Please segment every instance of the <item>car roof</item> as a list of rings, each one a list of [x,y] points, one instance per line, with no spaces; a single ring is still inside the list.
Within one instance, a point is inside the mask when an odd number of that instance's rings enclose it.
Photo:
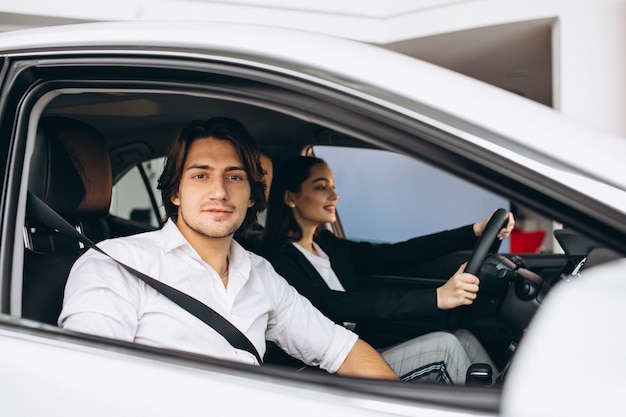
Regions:
[[[363,43],[316,34],[272,27],[210,22],[140,22],[93,23],[24,30],[0,34],[0,51],[6,54],[43,53],[57,50],[94,51],[105,49],[133,50],[137,53],[149,51],[210,55],[233,61],[255,62],[271,70],[323,83],[418,118],[431,117],[435,120],[443,114],[494,134],[480,136],[481,146],[504,152],[508,149],[555,167],[554,175],[582,174],[621,190],[626,190],[626,178],[622,174],[621,156],[626,154],[626,140],[622,137],[600,131],[564,117],[552,109],[473,79],[416,59]],[[428,109],[430,114],[419,111]]]

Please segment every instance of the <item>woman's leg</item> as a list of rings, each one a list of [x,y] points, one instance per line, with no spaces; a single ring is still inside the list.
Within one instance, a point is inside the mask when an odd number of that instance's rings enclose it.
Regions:
[[[463,346],[454,334],[446,332],[433,332],[380,351],[382,355],[402,380],[433,380],[440,383],[464,384],[467,370],[472,363],[468,357]]]
[[[458,339],[466,352],[471,363],[485,363],[490,365],[493,371],[493,375],[497,375],[499,371],[478,339],[468,330],[461,329],[454,332],[454,334]]]

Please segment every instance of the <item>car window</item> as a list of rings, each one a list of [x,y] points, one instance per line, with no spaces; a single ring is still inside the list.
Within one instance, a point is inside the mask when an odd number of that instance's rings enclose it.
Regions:
[[[163,166],[164,158],[156,158],[134,166],[115,182],[113,189],[112,199],[110,213],[120,218],[145,224],[154,227],[158,227],[160,219],[164,217],[164,209],[161,203],[161,199],[160,194],[157,189],[157,181]]]
[[[382,150],[324,146],[315,146],[314,151],[315,155],[325,160],[333,171],[339,196],[338,210],[343,228],[347,238],[357,240],[395,242],[476,222],[485,218],[496,208],[509,208],[509,202],[468,182],[441,171],[426,164],[403,155]],[[508,251],[508,240],[501,245],[501,251]]]

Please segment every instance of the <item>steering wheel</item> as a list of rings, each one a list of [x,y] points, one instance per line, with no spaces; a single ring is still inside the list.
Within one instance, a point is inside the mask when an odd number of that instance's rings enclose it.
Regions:
[[[465,272],[478,276],[482,265],[486,259],[490,252],[497,250],[496,244],[500,243],[497,238],[499,231],[506,225],[508,217],[508,210],[500,208],[494,212],[476,243],[466,266]],[[458,328],[461,306],[448,311],[447,326],[449,329],[454,330]]]
[[[502,208],[498,208],[491,217],[481,235],[476,243],[472,253],[465,268],[465,272],[475,275],[478,275],[480,268],[495,244],[498,243],[497,236],[500,230],[506,225],[508,216],[508,211]]]

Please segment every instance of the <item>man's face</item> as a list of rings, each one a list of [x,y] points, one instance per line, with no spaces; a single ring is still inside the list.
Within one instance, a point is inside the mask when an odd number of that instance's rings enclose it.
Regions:
[[[208,137],[195,140],[189,147],[178,191],[172,198],[172,203],[178,207],[178,215],[177,226],[188,239],[203,237],[222,239],[232,236],[243,223],[248,208],[252,206],[250,185],[243,163],[231,142]]]

